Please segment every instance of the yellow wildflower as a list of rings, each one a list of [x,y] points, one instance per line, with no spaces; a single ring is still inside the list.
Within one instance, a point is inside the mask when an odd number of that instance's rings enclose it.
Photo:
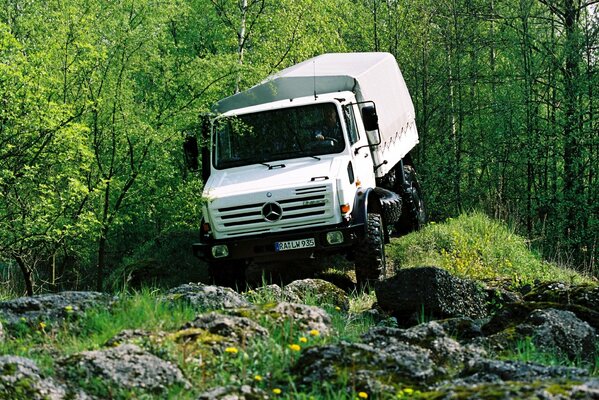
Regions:
[[[225,350],[226,353],[236,354],[238,353],[238,349],[235,347],[227,347]]]
[[[309,334],[312,336],[319,336],[320,334],[321,333],[317,330],[315,329],[311,329],[313,330],[310,330]]]
[[[292,351],[296,351],[296,352],[301,350],[301,347],[297,344],[290,344],[289,347]]]
[[[335,309],[337,311],[341,311],[341,308],[338,306],[336,306]]]
[[[301,343],[307,343],[308,339],[305,337],[300,337],[299,340]]]
[[[410,395],[414,393],[414,390],[411,388],[407,388],[403,389],[403,392],[408,395]]]
[[[259,382],[263,380],[262,376],[260,375],[255,375],[254,378],[254,380]]]
[[[366,399],[368,398],[368,394],[365,392],[359,392],[358,395],[358,397],[362,399]]]
[[[70,305],[68,305],[64,307],[64,310],[68,313],[72,313],[73,311],[73,307]]]
[[[45,322],[43,322],[43,321],[39,323],[39,328],[43,330],[47,326]]]
[[[271,391],[275,394],[278,395],[282,393],[282,390],[279,388],[275,388]]]

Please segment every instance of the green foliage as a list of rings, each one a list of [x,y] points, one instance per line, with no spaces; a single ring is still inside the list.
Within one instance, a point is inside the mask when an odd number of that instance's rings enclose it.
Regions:
[[[173,2],[72,0],[57,2],[0,0],[0,269],[20,270],[27,292],[105,285],[105,276],[153,256],[151,243],[176,231],[199,228],[202,181],[184,169],[181,147],[183,134],[198,131],[198,115],[209,110],[214,101],[249,87],[275,71],[324,52],[361,51],[388,51],[397,57],[416,105],[421,144],[410,154],[417,164],[432,218],[440,220],[469,209],[479,209],[511,223],[548,257],[591,273],[596,272],[598,220],[596,179],[599,153],[594,138],[597,128],[596,74],[597,13],[587,6],[575,11],[573,19],[565,18],[570,2],[550,7],[543,3],[510,1],[497,4],[479,0],[450,2],[295,0],[252,0],[245,11],[233,0],[177,0]],[[477,264],[478,255],[460,250],[460,237],[446,256],[449,264]],[[488,274],[483,265],[472,266],[474,273]]]
[[[586,282],[591,280],[576,272],[544,261],[531,251],[526,240],[504,224],[478,212],[463,214],[458,217],[439,224],[431,223],[422,230],[393,241],[388,247],[391,257],[403,267],[431,265],[441,266],[454,274],[477,279],[490,279],[500,277],[511,279],[516,283],[531,283],[536,280],[545,281]]]

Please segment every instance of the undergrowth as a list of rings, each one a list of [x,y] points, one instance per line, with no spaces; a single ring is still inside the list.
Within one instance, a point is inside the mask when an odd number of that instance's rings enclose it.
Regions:
[[[440,266],[457,275],[477,279],[508,278],[519,284],[532,283],[536,281],[560,281],[568,283],[592,282],[591,278],[586,277],[574,271],[545,261],[531,251],[526,240],[517,234],[505,224],[478,212],[468,213],[438,224],[431,222],[421,230],[398,239],[394,239],[388,249],[390,257],[403,268],[427,265]]]

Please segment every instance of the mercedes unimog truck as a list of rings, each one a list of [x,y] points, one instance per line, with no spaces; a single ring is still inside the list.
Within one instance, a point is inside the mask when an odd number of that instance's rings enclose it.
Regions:
[[[203,194],[204,201],[200,240],[194,247],[194,254],[207,261],[211,275],[217,282],[231,282],[242,277],[247,264],[316,258],[333,254],[341,254],[354,261],[358,284],[378,279],[386,270],[385,245],[392,230],[402,234],[417,229],[425,222],[424,204],[410,154],[418,140],[413,103],[395,58],[389,53],[323,54],[276,73],[252,88],[219,101],[215,106],[213,118],[203,124],[204,143],[208,143],[202,153],[202,170],[205,184]],[[197,165],[197,139],[188,137],[185,154]]]

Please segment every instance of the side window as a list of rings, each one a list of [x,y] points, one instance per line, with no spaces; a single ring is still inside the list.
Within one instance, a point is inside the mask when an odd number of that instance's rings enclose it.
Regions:
[[[343,112],[345,121],[348,131],[351,146],[356,143],[357,143],[360,137],[357,129],[356,124],[354,113],[352,105],[348,105],[343,107]]]

